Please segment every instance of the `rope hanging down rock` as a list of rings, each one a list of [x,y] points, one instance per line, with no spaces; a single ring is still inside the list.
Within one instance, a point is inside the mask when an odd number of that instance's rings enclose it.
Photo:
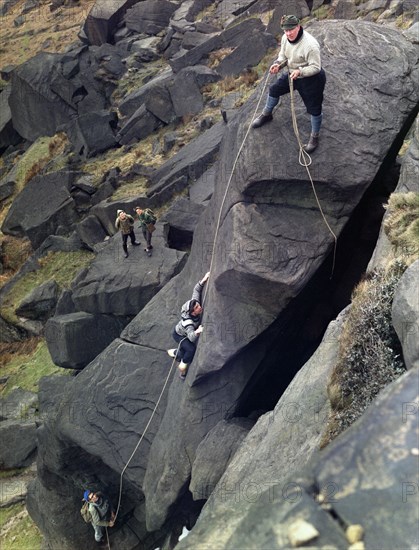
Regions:
[[[300,148],[299,159],[299,163],[306,168],[319,209],[327,227],[333,236],[335,241],[333,261],[332,274],[334,269],[337,238],[327,221],[318,198],[312,178],[308,167],[312,164],[311,156],[305,151],[300,139],[296,118],[294,104],[294,90],[292,81],[290,78],[290,86],[291,108],[294,131]],[[270,74],[268,72],[262,87],[261,93],[245,134],[234,161],[221,203],[216,225],[211,253],[211,260],[209,270],[211,273],[214,257],[213,252],[216,246],[221,222],[221,215],[236,166],[251,128],[251,123],[255,116],[259,108]],[[151,415],[139,440],[120,474],[120,482],[118,502],[115,517],[115,522],[119,513],[122,498],[123,476],[146,434],[148,429],[157,410],[169,380],[175,363],[176,352],[161,391]],[[208,285],[205,285],[202,306],[205,303]],[[107,529],[106,531],[108,548],[110,549],[110,544]],[[177,349],[179,350],[180,342]]]

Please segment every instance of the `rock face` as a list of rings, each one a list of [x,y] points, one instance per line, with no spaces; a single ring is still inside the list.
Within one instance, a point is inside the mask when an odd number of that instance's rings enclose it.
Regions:
[[[136,523],[128,523],[135,539],[121,544],[123,529],[111,533],[111,543],[122,549],[149,548],[175,525],[189,525],[198,515],[189,489],[192,477],[194,496],[206,494],[205,456],[228,462],[227,454],[210,453],[212,435],[236,418],[257,418],[269,392],[273,408],[301,365],[306,364],[272,414],[262,416],[231,461],[214,494],[223,489],[223,477],[234,483],[242,478],[236,466],[254,483],[277,482],[274,507],[267,500],[271,486],[256,500],[254,512],[232,513],[234,494],[226,500],[224,521],[232,521],[222,538],[225,548],[258,547],[254,535],[267,547],[286,547],[289,522],[286,506],[281,506],[283,483],[298,482],[285,476],[299,473],[316,454],[321,432],[319,421],[329,409],[325,390],[337,344],[332,328],[317,361],[303,361],[300,334],[306,330],[316,304],[316,295],[328,287],[333,239],[319,211],[305,169],[298,164],[298,146],[293,137],[288,97],[267,126],[247,133],[259,95],[255,94],[227,124],[221,123],[207,131],[207,156],[196,167],[196,180],[216,161],[215,186],[211,201],[197,225],[189,259],[180,276],[174,277],[180,258],[152,256],[150,277],[157,283],[146,297],[134,291],[138,247],[131,252],[127,263],[118,262],[118,235],[107,249],[117,263],[117,276],[106,254],[74,283],[72,299],[78,309],[125,314],[133,301],[139,312],[117,338],[75,378],[56,417],[50,419],[39,433],[39,478],[29,497],[28,508],[52,544],[61,548],[79,548],[84,542],[85,526],[66,527],[56,490],[66,491],[65,505],[69,514],[78,514],[81,491],[88,481],[108,485],[111,496],[117,499],[120,474],[143,433],[157,402],[160,407],[125,474],[123,517],[135,517]],[[417,102],[418,64],[416,48],[395,30],[363,22],[332,21],[313,24],[309,30],[320,42],[327,82],[322,141],[310,169],[324,214],[336,235],[340,234],[405,124],[412,119]],[[204,294],[204,331],[185,383],[172,373],[166,349],[173,346],[171,334],[183,302],[190,298],[194,284],[208,270],[212,272]],[[301,499],[292,500],[294,483],[289,494],[293,513],[308,517],[320,534],[320,543],[341,547],[345,544],[341,528],[313,501],[311,487],[317,479],[323,488],[335,470],[342,473],[342,488],[361,481],[355,469],[346,475],[343,463],[335,463],[332,449],[329,462],[316,463],[316,474],[303,474]],[[198,140],[151,175],[150,198],[186,186],[191,176],[191,151],[198,151]],[[345,439],[355,457],[371,444],[381,427],[375,416],[359,441]],[[400,416],[394,403],[387,402],[385,433],[400,433]],[[282,529],[263,533],[256,529],[267,507],[274,508],[274,520]],[[211,527],[199,526],[195,540],[191,533],[183,544],[199,547],[199,534],[212,547]],[[297,97],[296,109],[301,135],[309,135],[309,119]],[[402,381],[396,389],[395,399],[416,399]],[[232,454],[242,435],[236,428],[225,439]],[[343,517],[351,495],[342,491],[338,516]],[[107,284],[116,275],[121,281],[121,295]],[[228,28],[233,38],[245,36],[244,26]],[[180,54],[175,70],[179,72],[188,54]],[[403,464],[403,472],[410,476],[410,455]],[[390,457],[384,467],[389,472],[397,462]],[[161,281],[157,277],[162,265],[168,266]],[[371,501],[366,487],[364,513]],[[254,468],[258,459],[266,463],[263,469]],[[411,425],[400,437],[411,438]],[[252,499],[253,484],[243,498]],[[302,417],[297,430],[291,420]],[[400,524],[410,530],[409,518]],[[52,514],[58,527],[48,524]],[[152,543],[145,533],[146,528],[154,537]],[[171,386],[164,392],[167,375]],[[374,460],[365,465],[372,472]],[[211,483],[222,474],[220,467]]]
[[[318,548],[330,545],[341,549],[349,546],[342,525],[362,525],[364,532],[363,541],[366,548],[396,548],[414,545],[417,531],[415,507],[416,503],[416,482],[417,460],[416,413],[415,408],[403,408],[403,404],[413,405],[417,397],[417,382],[418,370],[408,372],[386,389],[360,420],[316,458],[300,474],[287,476],[282,483],[274,483],[267,489],[259,485],[259,492],[252,494],[253,500],[247,512],[235,526],[232,536],[220,548],[264,548],[281,549],[290,548],[290,531],[296,517],[303,518],[317,530],[318,534],[311,544]],[[180,550],[208,548],[208,541],[192,537],[195,530],[177,546]],[[216,507],[209,522],[201,521],[197,526],[210,529],[214,527],[214,513],[220,512]],[[386,522],[385,517],[393,517],[393,522]],[[217,540],[215,533],[209,545]],[[238,506],[243,509],[243,498]],[[220,529],[224,523],[216,523]]]
[[[30,180],[23,190],[15,200],[10,208],[2,226],[2,231],[7,234],[18,236],[27,236],[36,249],[50,235],[55,233],[60,226],[64,227],[66,233],[71,225],[79,219],[74,202],[69,190],[74,177],[74,173],[64,171],[51,173],[46,175],[36,176]]]
[[[298,164],[298,147],[293,135],[288,97],[267,126],[247,133],[262,87],[229,121],[216,124],[150,175],[147,197],[97,204],[78,232],[88,247],[95,247],[104,234],[113,235],[115,210],[122,206],[130,212],[135,204],[160,205],[198,179],[201,202],[211,201],[201,216],[196,208],[193,243],[186,268],[186,253],[166,248],[162,226],[155,231],[153,256],[148,259],[141,247],[129,247],[129,258],[123,258],[119,234],[100,244],[95,262],[79,276],[59,305],[59,315],[48,320],[47,337],[54,360],[63,367],[84,368],[64,389],[60,405],[38,431],[39,476],[28,495],[28,508],[52,548],[83,549],[92,529],[78,521],[81,495],[85,486],[105,487],[115,503],[119,494],[120,473],[126,466],[118,528],[111,532],[111,546],[125,550],[163,548],[166,535],[194,522],[205,498],[212,494],[199,523],[183,544],[190,548],[205,544],[211,547],[286,547],[290,519],[286,505],[316,527],[321,545],[345,546],[342,528],[313,500],[311,486],[325,487],[338,471],[340,503],[335,513],[346,521],[346,510],[356,498],[350,483],[363,484],[354,464],[349,473],[335,451],[340,442],[323,453],[324,462],[315,462],[322,424],[329,407],[325,390],[336,354],[338,326],[332,324],[318,353],[307,362],[309,346],[301,342],[317,304],[317,294],[327,290],[334,239],[322,217],[304,168]],[[314,23],[308,29],[320,42],[327,83],[321,143],[310,169],[324,215],[338,237],[417,107],[418,57],[416,48],[395,30],[364,22],[335,21]],[[114,144],[112,120],[102,113],[110,101],[115,81],[123,72],[121,56],[103,41],[112,39],[115,23],[132,4],[97,2],[85,26],[88,41],[101,47],[75,49],[58,58],[42,54],[12,74],[16,97],[10,105],[16,130],[27,140],[67,125],[78,153],[88,156]],[[173,69],[121,102],[120,111],[126,119],[117,137],[127,144],[192,109],[194,113],[203,107],[200,87],[217,76],[202,69],[190,71],[189,66],[207,61],[209,53],[224,47],[233,49],[220,66],[222,74],[237,74],[245,63],[256,64],[273,42],[259,18],[246,18],[223,30],[209,29],[209,36],[184,36],[193,29],[185,17],[202,9],[206,3],[195,2],[179,7],[169,2],[147,1],[134,6],[125,20],[151,34],[172,23],[161,44]],[[96,198],[91,186],[61,172],[31,179],[9,212],[2,229],[13,235],[27,235],[37,247],[63,226],[73,226]],[[190,298],[194,284],[208,270],[212,272],[204,293],[204,331],[185,383],[177,377],[165,350],[173,345],[171,334],[183,302]],[[386,442],[372,411],[372,423],[341,442],[356,457],[372,445],[373,435]],[[391,394],[385,404],[386,433],[401,434],[395,445],[411,445],[412,417],[406,430],[399,429]],[[219,20],[227,21],[253,6],[222,2],[217,9]],[[19,89],[22,96],[32,95],[38,119],[19,112]],[[302,137],[309,134],[310,121],[297,95],[296,112]],[[405,378],[395,390],[394,399],[415,399]],[[88,132],[91,121],[101,121],[104,145]],[[363,513],[367,513],[375,492],[363,486]],[[260,532],[265,512],[278,527]],[[245,55],[250,36],[258,44],[250,60]],[[35,195],[44,196],[42,212],[32,208]],[[406,475],[411,475],[411,456],[401,458]],[[391,455],[383,466],[391,472],[397,460]],[[151,5],[150,16],[129,19]],[[155,17],[158,5],[164,5],[161,22]],[[401,543],[398,530],[389,541]],[[247,504],[236,511],[237,497]],[[410,532],[409,518],[399,524]],[[211,182],[205,190],[204,174],[208,174]],[[373,463],[365,459],[365,466],[371,473]],[[303,14],[307,4],[296,2]],[[375,521],[370,540],[377,534]]]
[[[14,128],[22,137],[30,141],[35,141],[39,136],[53,135],[60,124],[65,124],[77,113],[75,104],[70,101],[66,97],[62,97],[51,89],[50,83],[55,82],[57,86],[61,84],[64,89],[68,91],[68,83],[57,69],[59,54],[40,53],[13,71],[11,80],[12,86],[12,92],[10,96],[9,103],[12,115]],[[25,110],[21,109],[22,100],[25,102]]]
[[[417,287],[419,272],[419,259],[414,264],[409,267],[403,275],[396,290],[392,310],[392,322],[403,348],[403,356],[407,369],[419,369],[419,341],[418,337],[419,319],[419,304],[418,300]]]

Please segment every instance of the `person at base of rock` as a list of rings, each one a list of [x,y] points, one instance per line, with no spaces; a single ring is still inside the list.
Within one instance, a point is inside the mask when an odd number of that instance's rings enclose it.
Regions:
[[[88,503],[88,507],[91,517],[91,521],[95,534],[95,541],[99,543],[104,541],[104,527],[113,527],[115,522],[115,513],[108,498],[104,496],[101,492],[95,492],[88,490],[84,490],[83,499]]]
[[[128,237],[130,237],[131,242],[133,246],[137,246],[141,243],[136,242],[134,231],[134,218],[126,213],[122,210],[117,210],[117,217],[115,223],[116,228],[121,231],[123,247],[125,258],[129,257],[127,246]]]
[[[201,322],[203,309],[201,305],[201,297],[203,288],[211,273],[207,272],[203,278],[195,285],[191,299],[184,303],[181,309],[181,318],[173,330],[173,338],[179,344],[178,348],[167,350],[169,356],[175,358],[179,363],[178,367],[181,379],[184,380],[190,363],[192,362],[196,349],[197,341],[203,329]]]
[[[277,59],[272,65],[269,70],[271,74],[277,74],[281,68],[287,64],[289,73],[281,75],[274,84],[269,87],[269,94],[265,106],[261,114],[252,123],[252,128],[258,128],[273,119],[272,113],[274,108],[280,101],[280,97],[290,91],[289,78],[293,81],[294,87],[299,93],[311,118],[311,132],[309,141],[304,147],[309,154],[317,148],[322,120],[322,109],[323,95],[326,82],[326,76],[324,71],[321,67],[320,48],[319,44],[313,36],[303,29],[298,18],[294,15],[284,15],[281,19],[281,27],[284,31],[284,35],[281,40],[281,48]]]
[[[144,249],[148,256],[151,256],[153,247],[151,243],[152,235],[157,218],[152,210],[148,208],[142,210],[140,206],[135,207],[135,211],[138,217],[143,236],[146,242],[146,248]]]

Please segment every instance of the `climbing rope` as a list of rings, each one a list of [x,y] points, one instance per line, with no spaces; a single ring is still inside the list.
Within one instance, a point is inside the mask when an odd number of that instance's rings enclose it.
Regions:
[[[147,431],[157,410],[167,385],[171,375],[180,346],[183,340],[183,338],[179,343],[174,357],[170,368],[159,396],[157,400],[151,415],[138,442],[130,456],[122,471],[120,475],[120,484],[118,502],[116,511],[114,521],[116,521],[120,508],[122,497],[123,476],[130,463],[144,438]],[[109,544],[109,538],[108,540],[108,546]]]
[[[315,199],[320,212],[325,224],[326,225],[334,240],[334,245],[332,267],[330,279],[332,278],[334,273],[337,245],[337,237],[330,226],[323,211],[309,168],[312,163],[312,160],[310,156],[305,150],[300,138],[295,109],[294,82],[290,77],[290,72],[289,75],[289,81],[292,122],[294,131],[299,147],[299,164],[305,168],[307,172],[312,188]]]
[[[225,202],[237,164],[250,130],[252,122],[259,108],[270,74],[268,71],[261,90],[260,96],[239,149],[235,158],[220,206],[214,235],[209,272],[211,272],[214,259],[213,252],[217,242],[221,220],[222,213]],[[337,238],[327,221],[318,198],[312,178],[308,167],[312,163],[310,155],[305,151],[300,138],[296,118],[294,104],[294,90],[292,82],[290,78],[290,90],[292,118],[294,131],[300,148],[299,159],[300,164],[306,168],[318,206],[325,223],[335,240],[332,274],[334,269]],[[155,406],[139,440],[120,474],[120,485],[117,509],[115,515],[114,521],[116,521],[120,509],[122,497],[123,476],[146,434],[159,405],[171,375],[178,351],[182,340],[179,344],[175,355],[159,396],[156,402]],[[202,301],[202,306],[205,302],[208,285],[206,285]],[[110,546],[107,529],[106,528],[107,541],[109,550]]]
[[[162,389],[156,403],[149,420],[139,440],[120,474],[120,482],[118,502],[114,521],[116,521],[120,509],[122,497],[123,476],[131,461],[139,447],[146,433],[157,410],[171,375],[178,351],[182,341],[178,343],[178,347]],[[238,160],[251,127],[251,121],[250,123],[238,152],[234,161],[233,166],[224,194],[218,216],[214,238],[213,250],[215,247],[216,241],[218,237],[219,228],[221,221],[221,214]],[[252,117],[251,120],[252,121],[258,109],[270,74],[268,73],[261,91],[260,97]],[[206,284],[202,305],[204,304],[206,295],[207,286]],[[211,253],[210,272],[213,262],[213,253]],[[108,539],[108,548],[110,550],[109,537]]]
[[[256,114],[259,109],[267,83],[269,79],[270,73],[268,72],[263,84],[259,99],[253,113],[244,137],[240,146],[237,154],[233,163],[233,165],[225,190],[219,211],[216,227],[214,235],[213,246],[211,254],[211,260],[209,269],[210,273],[212,268],[214,257],[213,252],[215,248],[217,242],[222,212],[227,195],[238,160],[242,151],[250,130],[252,122]],[[202,305],[204,304],[207,292],[207,285],[204,292],[204,297],[202,301]]]

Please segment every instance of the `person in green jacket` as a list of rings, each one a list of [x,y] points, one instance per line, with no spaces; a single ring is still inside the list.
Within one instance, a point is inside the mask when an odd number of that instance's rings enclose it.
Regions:
[[[135,211],[138,217],[140,223],[139,227],[141,228],[143,236],[146,242],[146,248],[144,249],[148,256],[151,256],[153,247],[151,243],[152,235],[155,228],[155,224],[157,219],[153,211],[149,208],[143,209],[140,206],[135,207]]]
[[[95,532],[95,540],[99,543],[104,541],[104,527],[113,527],[115,522],[115,514],[109,499],[99,492],[94,492],[88,489],[84,491],[83,499],[88,503],[88,509],[90,513],[92,526]]]

